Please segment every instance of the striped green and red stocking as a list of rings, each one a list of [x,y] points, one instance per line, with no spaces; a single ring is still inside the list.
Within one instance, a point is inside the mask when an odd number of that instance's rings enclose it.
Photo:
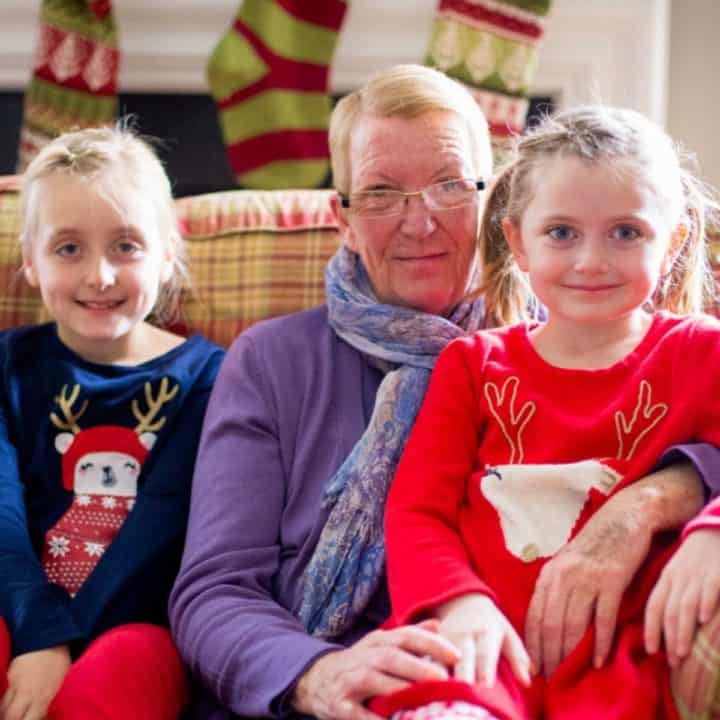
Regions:
[[[345,0],[244,0],[231,28],[225,33],[211,55],[208,66],[208,82],[218,108],[221,127],[230,163],[239,184],[251,188],[313,187],[323,183],[329,170],[327,132],[330,104],[328,93],[328,73],[347,6]]]
[[[67,129],[112,123],[117,112],[117,81],[119,66],[116,25],[110,0],[43,0],[40,16],[39,32],[32,76],[24,98],[24,111],[17,170],[22,171],[42,146]]]
[[[553,0],[440,0],[432,31],[430,45],[425,62],[443,71],[466,84],[477,100],[488,119],[494,143],[500,150],[509,136],[520,133],[524,129],[528,103],[527,94],[536,66],[538,44],[544,32],[543,23]]]

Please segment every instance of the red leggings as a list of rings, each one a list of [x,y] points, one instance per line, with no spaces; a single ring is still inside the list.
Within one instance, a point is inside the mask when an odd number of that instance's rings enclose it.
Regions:
[[[128,624],[112,629],[95,639],[72,666],[48,710],[48,720],[177,720],[181,711],[188,701],[188,683],[180,658],[167,630],[150,624]],[[7,671],[10,653],[10,641],[6,627],[0,619],[0,698],[7,688]]]

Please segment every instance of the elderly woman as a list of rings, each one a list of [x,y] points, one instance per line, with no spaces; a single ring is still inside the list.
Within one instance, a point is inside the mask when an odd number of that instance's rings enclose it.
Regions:
[[[382,72],[338,104],[331,119],[330,141],[342,246],[327,267],[327,306],[256,325],[239,337],[227,355],[211,399],[197,464],[185,558],[171,600],[172,626],[181,652],[207,693],[199,718],[298,716],[363,720],[377,717],[363,705],[369,697],[403,688],[418,679],[447,677],[460,655],[437,631],[436,621],[384,631],[377,629],[389,614],[384,575],[383,514],[386,493],[439,351],[453,338],[486,326],[481,299],[467,299],[478,283],[476,240],[484,187],[492,173],[487,124],[471,95],[460,85],[434,70],[418,66],[401,66]],[[573,542],[544,569],[528,619],[527,642],[536,664],[549,672],[579,639],[589,622],[598,623],[598,654],[607,653],[620,595],[646,553],[655,530],[682,525],[703,503],[702,483],[681,454],[680,461],[616,495]]]

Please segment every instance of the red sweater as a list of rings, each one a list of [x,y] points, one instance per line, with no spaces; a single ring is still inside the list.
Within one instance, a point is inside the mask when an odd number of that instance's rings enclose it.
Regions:
[[[681,318],[658,312],[645,338],[633,352],[610,368],[595,370],[560,369],[547,363],[534,351],[525,325],[489,331],[455,341],[440,355],[424,402],[402,458],[389,495],[386,518],[388,569],[394,623],[407,623],[431,613],[433,607],[468,591],[489,593],[520,632],[539,571],[611,494],[649,473],[664,450],[674,445],[696,440],[720,446],[720,371],[706,371],[720,367],[720,323],[710,318]],[[692,527],[720,526],[720,502],[711,503]]]

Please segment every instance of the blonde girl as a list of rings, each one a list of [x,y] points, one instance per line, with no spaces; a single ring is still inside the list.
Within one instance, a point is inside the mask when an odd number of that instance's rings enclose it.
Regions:
[[[0,720],[140,718],[177,718],[188,696],[183,669],[167,631],[166,604],[182,548],[194,458],[207,399],[222,356],[222,350],[198,335],[186,340],[151,323],[147,318],[170,320],[186,273],[168,178],[151,148],[128,128],[84,130],[62,135],[43,149],[26,170],[21,192],[23,273],[30,284],[38,288],[53,322],[0,332]]]
[[[617,608],[617,633],[607,656],[596,655],[593,628],[571,640],[567,657],[555,668],[538,655],[537,637],[521,641],[525,626],[557,596],[543,568],[610,497],[650,471],[668,448],[695,441],[720,445],[720,406],[707,400],[720,394],[720,373],[707,371],[720,363],[720,323],[699,313],[713,290],[705,250],[705,221],[715,205],[681,164],[678,152],[664,131],[636,112],[596,106],[562,112],[517,142],[515,158],[497,179],[486,206],[480,239],[487,310],[492,323],[512,325],[454,341],[441,355],[391,489],[386,514],[389,584],[396,623],[432,618],[464,654],[451,681],[424,683],[376,701],[375,711],[400,717],[650,719],[678,717],[669,687],[667,656],[674,662],[687,652],[691,631],[717,607],[719,572],[689,574],[687,567],[700,553],[720,550],[720,508],[714,502],[684,531],[691,534],[665,572],[648,612],[647,652],[643,627],[648,597],[674,547],[654,516],[647,516],[647,547],[627,550],[649,555]],[[569,599],[568,612],[586,602],[581,590]],[[704,533],[702,543],[690,545],[696,530]],[[658,652],[660,626],[666,646]]]

